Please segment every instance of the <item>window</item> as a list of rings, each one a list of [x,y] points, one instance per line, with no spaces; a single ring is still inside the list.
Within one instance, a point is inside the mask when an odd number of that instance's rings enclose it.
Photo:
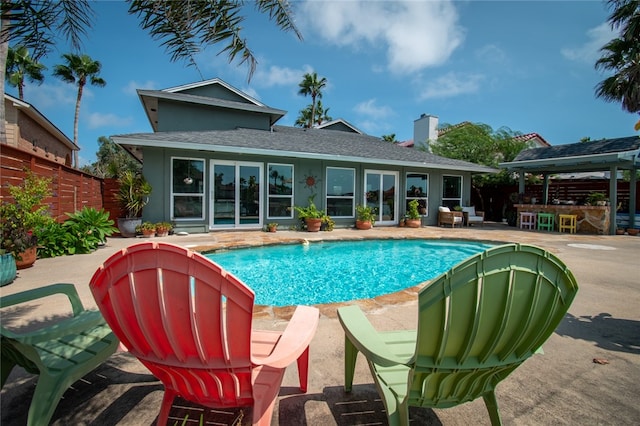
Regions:
[[[267,177],[268,187],[268,217],[273,218],[293,218],[293,166],[285,164],[268,164],[268,173]]]
[[[443,175],[443,188],[442,205],[448,207],[452,209],[456,206],[462,206],[462,176]]]
[[[204,200],[205,188],[204,173],[205,163],[203,159],[183,158],[172,158],[171,182],[172,216],[175,219],[204,219]]]
[[[414,199],[418,201],[418,209],[421,215],[428,215],[428,174],[418,173],[407,173],[406,178],[406,196],[405,194],[406,202],[405,211],[408,211],[408,203]]]
[[[355,176],[355,169],[327,167],[326,172],[327,176],[326,181],[326,212],[329,216],[336,217],[354,217],[354,198]]]

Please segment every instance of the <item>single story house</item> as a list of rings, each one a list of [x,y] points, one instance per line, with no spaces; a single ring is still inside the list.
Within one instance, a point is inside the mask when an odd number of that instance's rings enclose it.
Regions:
[[[266,105],[218,78],[163,90],[137,90],[152,128],[152,133],[113,135],[113,140],[143,162],[143,174],[153,188],[148,205],[144,208],[143,219],[149,221],[173,221],[177,231],[204,232],[220,229],[258,229],[274,221],[282,227],[299,224],[294,206],[307,206],[310,198],[336,222],[336,227],[348,227],[354,225],[356,205],[366,203],[377,208],[377,226],[396,226],[405,213],[409,200],[418,199],[423,214],[422,225],[436,225],[438,206],[469,205],[472,174],[496,172],[492,168],[467,162],[440,157],[420,150],[410,150],[365,134],[341,119],[319,128],[299,128],[276,125],[287,112]],[[431,127],[423,122],[431,116],[423,116],[414,123],[414,132]],[[427,140],[428,134],[415,136]]]

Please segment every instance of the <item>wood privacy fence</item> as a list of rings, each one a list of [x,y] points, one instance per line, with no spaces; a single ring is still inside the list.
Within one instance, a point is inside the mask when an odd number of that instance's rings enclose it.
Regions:
[[[4,144],[0,144],[0,200],[11,202],[11,198],[8,191],[8,184],[15,185],[21,184],[28,170],[40,177],[51,179],[52,196],[45,199],[44,202],[49,205],[51,214],[57,221],[62,222],[68,217],[64,214],[78,211],[85,207],[92,207],[98,210],[103,209],[104,184],[102,179],[72,168],[29,153]]]

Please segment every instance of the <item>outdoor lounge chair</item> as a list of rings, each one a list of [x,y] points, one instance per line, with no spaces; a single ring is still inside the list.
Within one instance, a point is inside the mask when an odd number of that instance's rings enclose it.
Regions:
[[[477,211],[474,206],[469,206],[467,207],[462,207],[462,210],[464,218],[464,222],[467,227],[473,224],[477,223],[483,226],[484,222],[484,211]]]
[[[452,211],[447,207],[440,206],[438,214],[438,226],[449,225],[453,228],[456,225],[462,226],[464,219],[463,213],[460,211]]]
[[[1,297],[0,308],[5,308],[60,294],[67,296],[71,305],[73,315],[55,323],[26,332],[13,331],[1,326],[1,387],[3,387],[14,366],[19,365],[30,373],[39,375],[28,413],[27,424],[31,426],[40,425],[48,425],[61,397],[72,384],[99,366],[116,351],[119,342],[97,310],[85,310],[73,284],[55,284],[39,288]]]
[[[175,396],[212,408],[253,406],[253,425],[269,425],[286,367],[297,360],[300,390],[306,393],[307,385],[309,345],[314,335],[319,319],[319,309],[299,305],[284,332],[252,330],[254,294],[245,284],[202,255],[172,244],[147,242],[131,246],[111,256],[96,272],[90,282],[91,291],[106,320],[123,343],[164,385],[165,391],[158,419],[158,425],[165,425]]]
[[[493,426],[501,424],[494,388],[522,363],[536,352],[553,332],[565,315],[577,292],[577,281],[564,264],[552,254],[533,246],[510,244],[492,248],[469,258],[435,279],[420,291],[418,303],[418,329],[377,333],[357,305],[339,308],[338,315],[345,332],[345,391],[351,392],[357,354],[361,351],[367,360],[377,388],[385,405],[390,425],[409,425],[408,407],[448,408],[483,397]]]

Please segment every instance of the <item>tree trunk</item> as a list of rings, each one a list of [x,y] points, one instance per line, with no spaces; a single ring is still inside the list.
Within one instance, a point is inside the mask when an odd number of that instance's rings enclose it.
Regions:
[[[75,109],[74,124],[74,140],[73,138],[74,144],[78,147],[74,151],[74,167],[79,170],[79,153],[78,132],[80,105],[83,92],[83,85],[79,82],[78,91],[76,105]]]

